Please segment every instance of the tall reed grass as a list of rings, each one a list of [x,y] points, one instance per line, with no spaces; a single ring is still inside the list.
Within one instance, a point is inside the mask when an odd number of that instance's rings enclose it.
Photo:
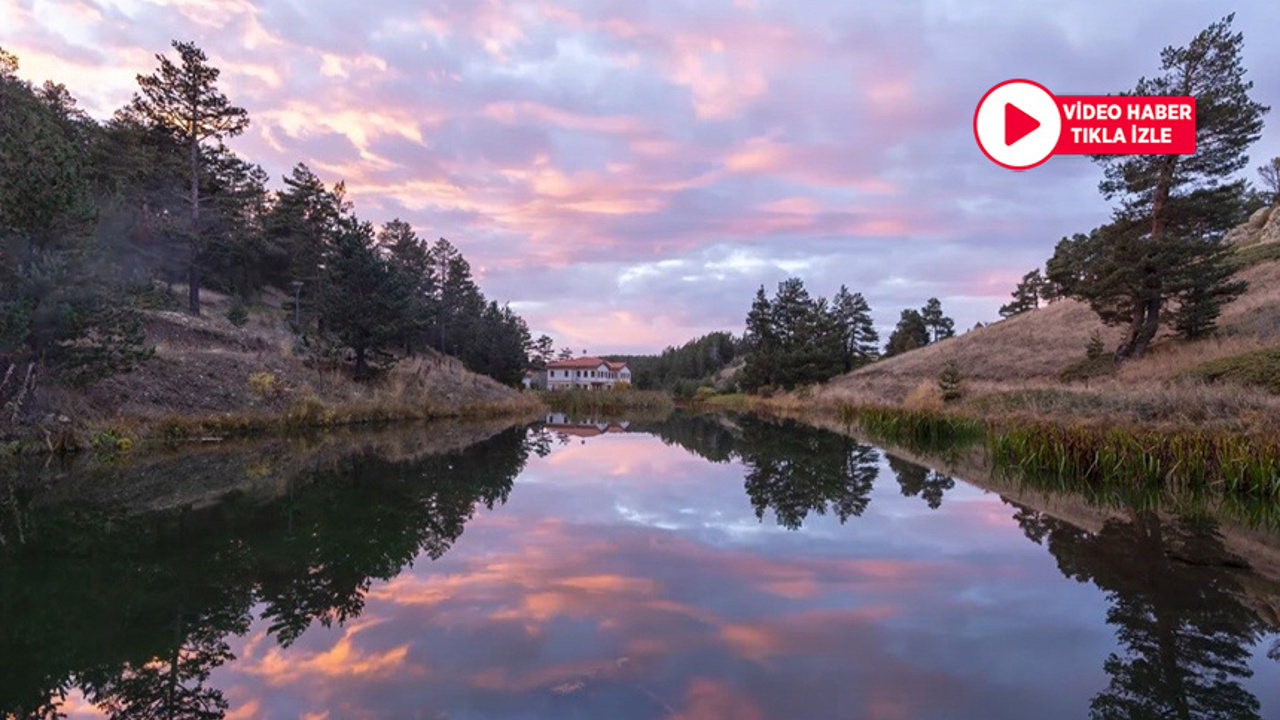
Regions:
[[[866,407],[844,406],[840,412],[842,420],[857,424],[868,433],[880,439],[913,449],[930,450],[944,449],[953,446],[970,444],[981,441],[987,432],[986,423],[974,418],[926,409],[911,410],[888,407]]]
[[[1122,485],[1183,492],[1206,491],[1242,498],[1272,501],[1280,500],[1280,436],[1261,437],[1215,431],[1157,431],[1127,428],[1106,428],[1087,426],[1064,426],[1048,422],[1021,423],[993,433],[989,440],[994,467],[1016,470],[1029,477],[1099,487]]]
[[[649,413],[661,412],[666,413],[675,409],[675,403],[668,393],[653,391],[630,390],[592,391],[577,389],[542,393],[543,402],[554,411],[575,415],[618,415],[633,411]]]

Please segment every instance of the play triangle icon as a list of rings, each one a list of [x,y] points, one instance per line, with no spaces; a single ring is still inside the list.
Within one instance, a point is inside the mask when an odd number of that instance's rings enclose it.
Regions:
[[[1027,136],[1041,126],[1040,122],[1033,117],[1011,103],[1005,103],[1005,132],[1004,141],[1006,146],[1010,146]]]

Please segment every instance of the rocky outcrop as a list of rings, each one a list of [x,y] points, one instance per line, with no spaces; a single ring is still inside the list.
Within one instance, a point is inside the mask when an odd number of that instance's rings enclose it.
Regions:
[[[1280,242],[1280,211],[1275,206],[1261,209],[1252,214],[1247,222],[1233,229],[1227,234],[1225,239],[1227,243],[1237,245],[1242,247],[1262,244]]]

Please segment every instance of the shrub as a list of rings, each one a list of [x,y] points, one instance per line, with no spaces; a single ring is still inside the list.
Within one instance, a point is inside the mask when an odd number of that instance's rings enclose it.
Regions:
[[[286,422],[291,425],[302,427],[311,427],[322,426],[330,424],[333,416],[319,397],[313,394],[309,394],[296,401],[290,408],[286,416]]]
[[[242,327],[247,324],[249,317],[248,311],[243,302],[238,299],[234,299],[226,313],[227,318],[235,327]]]
[[[1086,346],[1086,359],[1096,361],[1103,357],[1106,353],[1105,346],[1100,331],[1094,330]]]
[[[283,385],[279,378],[272,373],[266,371],[253,373],[249,376],[248,383],[250,390],[261,399],[265,401],[275,400],[283,395]]]
[[[1069,365],[1059,373],[1059,379],[1064,382],[1082,381],[1114,374],[1117,368],[1114,356],[1106,353],[1098,357],[1083,359]]]
[[[112,455],[130,451],[133,446],[133,441],[122,432],[113,428],[106,428],[95,433],[91,441],[92,448],[98,453]]]
[[[954,360],[948,360],[938,378],[938,385],[943,402],[952,402],[958,400],[962,397],[962,384],[963,378],[958,365]]]
[[[1240,384],[1264,387],[1270,392],[1280,394],[1280,348],[1270,348],[1222,358],[1203,363],[1186,372],[1188,376],[1207,382],[1232,381]]]
[[[703,386],[698,388],[695,394],[694,399],[698,401],[705,401],[719,394],[715,388],[707,386]]]
[[[937,383],[924,380],[906,396],[903,402],[903,407],[908,410],[940,410],[944,402]]]

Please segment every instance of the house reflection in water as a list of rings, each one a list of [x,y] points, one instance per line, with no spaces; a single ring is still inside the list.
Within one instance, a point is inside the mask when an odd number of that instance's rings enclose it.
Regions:
[[[565,437],[576,437],[583,438],[594,437],[606,434],[625,433],[630,425],[629,421],[614,421],[583,419],[572,419],[564,413],[551,413],[546,416],[544,428],[549,431]]]

